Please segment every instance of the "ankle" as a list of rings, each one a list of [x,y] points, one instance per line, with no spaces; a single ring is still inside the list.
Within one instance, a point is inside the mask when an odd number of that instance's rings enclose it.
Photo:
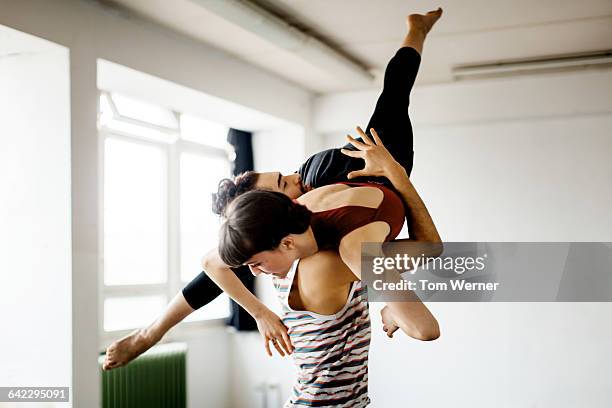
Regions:
[[[136,334],[136,338],[137,342],[141,347],[145,347],[147,349],[151,347],[156,342],[154,338],[154,334],[148,329],[146,328],[142,328],[144,329],[139,329]]]
[[[407,37],[414,38],[414,39],[424,41],[427,35],[427,32],[423,27],[411,26],[408,32]]]

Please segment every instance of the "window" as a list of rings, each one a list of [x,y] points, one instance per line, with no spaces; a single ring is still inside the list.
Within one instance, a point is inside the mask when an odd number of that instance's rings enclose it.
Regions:
[[[220,227],[219,217],[212,213],[212,201],[211,192],[216,191],[219,180],[230,173],[228,160],[223,158],[211,158],[201,154],[186,152],[181,154],[180,161],[180,172],[181,176],[180,191],[180,208],[181,276],[182,281],[186,282],[192,279],[197,272],[192,265],[198,264],[204,252],[214,248],[217,242],[219,225]],[[207,177],[203,178],[204,173]]]
[[[167,251],[165,214],[167,213],[165,194],[167,159],[163,148],[150,144],[146,144],[118,138],[107,137],[105,141],[104,192],[104,285],[115,285],[167,283]]]
[[[183,286],[200,272],[200,260],[204,253],[216,245],[219,218],[211,212],[211,196],[221,178],[230,176],[230,156],[234,153],[226,141],[228,128],[206,120],[155,106],[121,95],[103,92],[100,96],[99,126],[104,148],[103,195],[103,295],[104,331],[126,330],[147,325],[161,312],[167,303]],[[190,316],[189,321],[223,318],[229,315],[229,301],[225,294]]]

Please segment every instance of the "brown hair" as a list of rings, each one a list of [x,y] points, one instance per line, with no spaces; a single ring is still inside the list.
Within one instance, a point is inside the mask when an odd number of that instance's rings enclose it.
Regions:
[[[259,176],[259,173],[252,171],[247,171],[237,176],[233,179],[226,178],[221,180],[218,185],[218,192],[212,194],[212,210],[215,214],[223,216],[227,207],[237,196],[254,189]]]
[[[229,266],[240,266],[254,255],[260,252],[277,248],[283,238],[290,234],[302,234],[309,228],[312,213],[304,206],[294,201],[282,193],[262,190],[252,190],[235,199],[227,209],[225,222],[221,226],[218,252],[222,260]]]

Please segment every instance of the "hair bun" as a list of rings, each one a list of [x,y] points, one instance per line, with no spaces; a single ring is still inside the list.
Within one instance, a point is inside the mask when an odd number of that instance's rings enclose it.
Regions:
[[[212,194],[212,210],[215,214],[219,215],[223,215],[225,209],[230,202],[236,197],[237,193],[237,187],[233,180],[228,178],[225,178],[220,181],[218,185],[217,192]]]
[[[217,193],[212,195],[212,209],[215,214],[222,216],[224,216],[227,206],[237,197],[255,188],[255,187],[259,174],[253,171],[247,171],[235,177],[234,180],[227,178],[221,180],[218,185]]]

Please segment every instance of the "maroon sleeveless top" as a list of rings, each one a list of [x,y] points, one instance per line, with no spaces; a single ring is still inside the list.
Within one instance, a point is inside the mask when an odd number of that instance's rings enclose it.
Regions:
[[[357,183],[343,182],[338,184],[344,184],[353,187],[374,187],[380,189],[383,193],[383,199],[378,208],[373,208],[353,205],[345,206],[318,212],[312,213],[311,226],[319,249],[338,249],[341,239],[350,232],[363,226],[376,221],[385,221],[390,227],[390,231],[384,241],[388,241],[396,238],[403,226],[405,215],[403,202],[396,192],[381,184],[369,183]]]

